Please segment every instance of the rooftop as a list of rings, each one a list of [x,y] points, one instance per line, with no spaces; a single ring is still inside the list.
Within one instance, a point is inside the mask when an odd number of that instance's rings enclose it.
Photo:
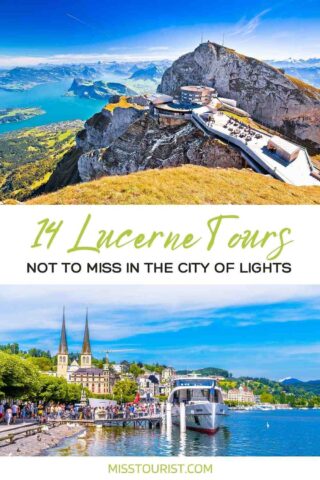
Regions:
[[[214,88],[206,86],[196,85],[185,85],[187,86],[182,86],[181,89],[183,91],[187,91],[191,92],[200,93],[204,91],[210,93],[214,93],[216,90]]]
[[[226,114],[220,112],[214,116],[214,123],[208,122],[208,126],[212,128],[216,134],[220,134],[223,138],[227,136],[229,140],[234,139],[238,145],[242,145],[249,149],[256,158],[259,158],[259,162],[263,167],[271,172],[276,173],[277,177],[290,184],[300,186],[308,186],[315,185],[319,186],[319,181],[310,175],[311,171],[307,154],[303,148],[299,148],[299,154],[295,161],[289,162],[283,159],[275,153],[268,150],[267,146],[268,142],[272,137],[262,131],[258,131],[239,122],[229,118]],[[279,139],[282,141],[287,142],[285,139]]]
[[[270,142],[274,145],[284,150],[290,154],[292,154],[300,150],[300,147],[297,145],[288,141],[283,138],[280,137],[276,135],[274,136],[272,136],[269,141]]]
[[[157,103],[155,104],[162,103],[173,102],[173,97],[169,95],[156,93],[152,93],[154,94],[149,94],[145,95],[146,99],[152,103]]]
[[[168,102],[170,103],[165,103],[157,105],[156,106],[157,109],[165,110],[173,112],[181,112],[186,113],[190,112],[195,108],[197,108],[201,106],[198,104],[186,103],[172,102]]]
[[[103,374],[104,370],[99,368],[94,367],[90,368],[80,368],[73,373],[77,375],[80,374],[87,374],[94,375]]]

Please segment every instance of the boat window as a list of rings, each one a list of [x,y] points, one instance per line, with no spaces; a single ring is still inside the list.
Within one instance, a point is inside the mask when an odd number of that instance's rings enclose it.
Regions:
[[[192,391],[191,389],[192,395],[192,400],[195,401],[205,401],[209,400],[209,390],[207,389],[193,389]]]
[[[214,403],[219,403],[219,392],[220,391],[216,390],[214,392]]]
[[[182,386],[180,387],[187,386],[185,387],[199,386],[210,387],[214,385],[214,380],[210,379],[178,379],[174,381],[174,386],[177,387]]]

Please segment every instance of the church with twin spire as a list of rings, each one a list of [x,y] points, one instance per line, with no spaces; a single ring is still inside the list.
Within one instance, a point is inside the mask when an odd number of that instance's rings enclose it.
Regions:
[[[57,376],[65,378],[70,383],[81,384],[83,388],[89,389],[92,393],[99,394],[112,394],[114,383],[120,378],[109,364],[108,357],[102,369],[92,365],[92,354],[89,329],[88,309],[86,313],[84,334],[83,339],[81,352],[79,356],[79,361],[75,360],[70,364],[69,359],[67,336],[66,328],[65,309],[63,309],[62,325],[61,330],[59,348],[57,355]]]

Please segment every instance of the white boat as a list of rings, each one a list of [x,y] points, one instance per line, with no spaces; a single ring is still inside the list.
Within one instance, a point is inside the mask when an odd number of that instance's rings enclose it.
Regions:
[[[275,410],[276,410],[276,409],[275,405],[269,404],[257,404],[255,407],[256,410],[266,411]]]
[[[203,433],[212,434],[216,433],[219,429],[222,417],[227,414],[228,409],[223,401],[221,389],[216,384],[216,380],[210,377],[186,376],[176,377],[173,384],[173,388],[168,398],[168,402],[172,404],[172,424],[180,425],[180,403],[184,402],[186,413],[186,428],[192,430],[198,431]]]

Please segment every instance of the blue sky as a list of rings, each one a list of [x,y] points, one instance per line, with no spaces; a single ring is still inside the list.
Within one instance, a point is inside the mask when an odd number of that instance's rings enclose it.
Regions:
[[[194,0],[152,0],[142,0],[114,2],[107,0],[80,0],[67,2],[63,0],[1,0],[0,11],[0,65],[30,64],[48,60],[56,62],[102,58],[107,59],[174,58],[195,48],[202,38],[221,43],[224,35],[226,45],[247,54],[261,58],[309,57],[318,56],[320,49],[320,36],[319,31],[320,5],[318,0],[270,0],[214,2],[210,1],[200,3]]]
[[[88,306],[93,351],[96,356],[102,357],[106,350],[110,350],[110,359],[117,361],[125,359],[165,363],[175,367],[192,369],[208,366],[226,368],[235,375],[265,376],[275,379],[292,376],[302,379],[320,379],[320,287],[304,286],[160,286],[156,287],[146,286],[62,286],[2,286],[0,294],[0,344],[16,341],[25,349],[35,346],[56,353],[58,347],[63,303],[66,307],[67,332],[70,350],[77,351],[81,348],[86,306]]]

